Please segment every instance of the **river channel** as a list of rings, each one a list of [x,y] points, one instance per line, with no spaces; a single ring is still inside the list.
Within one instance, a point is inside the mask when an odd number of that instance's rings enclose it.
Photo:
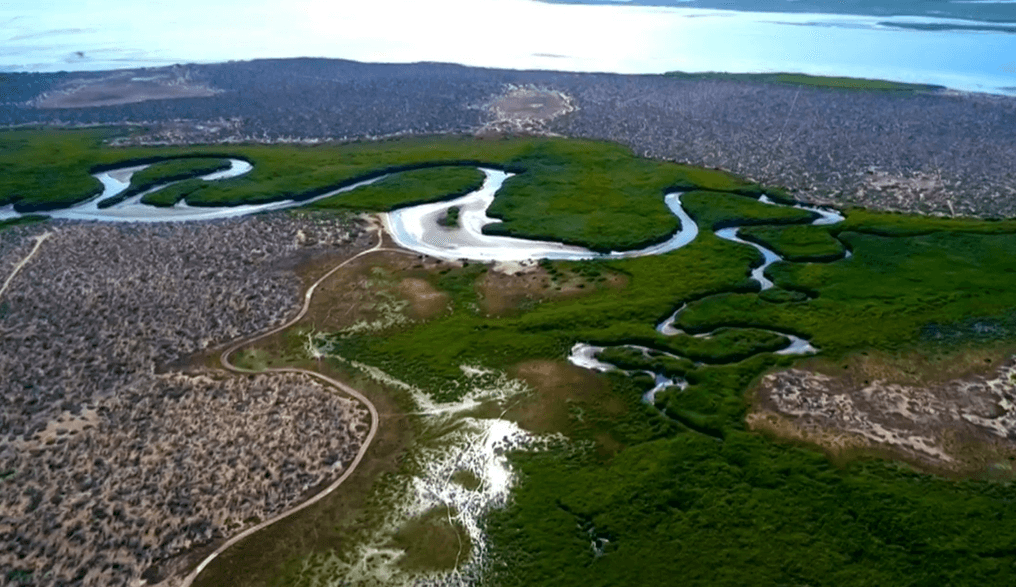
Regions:
[[[691,243],[698,235],[699,227],[681,205],[681,191],[664,195],[665,204],[680,221],[680,229],[663,242],[640,249],[605,253],[555,242],[485,234],[483,228],[501,221],[486,214],[501,187],[515,174],[481,167],[486,179],[479,189],[456,199],[405,207],[383,215],[383,223],[395,242],[403,248],[438,258],[487,262],[496,261],[575,260],[613,260],[668,253]],[[369,179],[302,201],[290,200],[239,206],[191,206],[182,201],[171,207],[158,207],[142,203],[144,196],[173,184],[161,184],[108,207],[100,207],[99,203],[128,189],[133,174],[147,167],[143,165],[105,171],[94,175],[104,186],[103,193],[90,200],[48,213],[52,218],[120,222],[175,222],[219,219],[293,208],[351,191],[379,180],[386,176]],[[777,253],[760,244],[739,238],[740,225],[714,231],[719,238],[753,247],[761,253],[764,261],[749,272],[763,291],[775,285],[764,275],[769,266],[783,260]],[[618,369],[596,358],[603,348],[580,343],[572,349],[569,359],[575,365],[599,371]],[[834,210],[794,203],[793,207],[812,212],[812,225],[829,225],[843,221],[843,216]],[[251,163],[231,158],[229,169],[199,177],[210,182],[234,178],[252,171]],[[787,339],[787,345],[776,353],[802,355],[818,352],[809,342],[789,333],[775,332]],[[686,382],[648,371],[656,379],[656,386],[645,395],[646,401],[652,402],[657,392],[669,386],[684,387]],[[674,326],[685,305],[655,327],[666,337],[681,334]],[[439,221],[452,205],[460,209],[458,226],[444,227]],[[19,217],[9,205],[0,209],[0,220]],[[626,345],[647,355],[663,351]],[[775,206],[782,206],[763,195],[758,202]],[[710,332],[695,336],[708,337]]]
[[[403,582],[404,572],[399,566],[403,551],[392,546],[391,537],[408,521],[435,511],[454,512],[455,531],[466,534],[471,552],[462,550],[448,581],[470,582],[469,577],[480,576],[490,545],[481,522],[487,511],[506,504],[515,476],[504,451],[510,449],[536,448],[561,439],[532,435],[502,416],[482,419],[471,414],[479,406],[491,402],[508,403],[528,392],[525,384],[502,373],[470,365],[461,365],[469,392],[458,402],[438,404],[424,391],[368,365],[358,364],[332,353],[327,344],[307,340],[316,357],[334,356],[381,382],[409,392],[417,406],[421,427],[432,432],[439,442],[414,446],[405,457],[416,464],[414,475],[397,477],[378,498],[386,512],[375,530],[356,547],[353,560],[340,559],[332,555],[311,559],[310,565],[323,569],[328,575],[377,580],[385,584]],[[568,260],[614,260],[672,252],[696,240],[700,227],[681,205],[681,191],[664,195],[665,204],[680,221],[680,229],[661,243],[635,250],[604,253],[558,243],[484,234],[483,228],[499,221],[486,213],[511,173],[481,167],[486,179],[478,190],[452,200],[405,207],[382,216],[384,226],[399,246],[418,253],[449,260],[534,262],[543,259]],[[95,174],[104,187],[102,194],[88,201],[48,213],[52,218],[117,222],[177,222],[227,218],[297,207],[352,190],[384,178],[373,178],[302,201],[289,200],[260,204],[226,207],[197,207],[181,202],[169,208],[143,204],[144,196],[172,184],[160,185],[108,207],[99,207],[101,201],[115,197],[129,188],[132,175],[145,167],[136,165]],[[567,360],[578,367],[602,372],[613,371],[649,375],[656,382],[643,394],[643,401],[655,406],[657,393],[669,388],[685,389],[687,381],[661,372],[622,369],[599,356],[608,348],[580,342],[573,345]],[[764,274],[768,266],[783,259],[771,249],[740,238],[738,225],[714,231],[719,238],[757,248],[764,260],[749,273],[763,291],[774,286]],[[787,340],[775,353],[786,355],[806,355],[818,352],[808,341],[790,333],[769,330]],[[200,177],[205,181],[223,181],[251,172],[252,166],[243,160],[231,159],[229,169]],[[662,336],[688,335],[676,325],[688,304],[683,304],[655,327]],[[836,211],[796,205],[812,213],[811,225],[828,225],[844,220]],[[637,344],[613,347],[638,352],[648,359],[665,357],[686,359],[665,351]],[[445,227],[438,222],[452,205],[459,207],[459,226]],[[465,471],[479,484],[472,490],[450,481],[455,474]],[[0,220],[19,216],[10,207],[0,210]],[[704,339],[715,335],[717,331],[693,334]],[[762,195],[759,202],[782,207]],[[599,547],[595,539],[591,546],[595,555]]]

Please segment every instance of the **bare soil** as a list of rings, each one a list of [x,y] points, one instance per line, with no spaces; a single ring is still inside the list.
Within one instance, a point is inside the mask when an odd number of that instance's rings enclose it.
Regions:
[[[903,460],[921,469],[949,475],[1011,477],[1016,452],[1016,396],[1016,361],[1008,348],[967,349],[943,358],[914,353],[895,356],[864,352],[836,363],[820,360],[803,363],[802,367],[766,375],[752,392],[753,408],[745,419],[750,428],[778,438],[820,447],[836,461],[846,461],[861,456],[878,456]]]
[[[571,97],[560,91],[539,88],[532,86],[515,87],[510,85],[506,92],[496,97],[486,106],[490,120],[475,133],[481,137],[492,137],[504,134],[550,134],[545,126],[553,120],[576,109]]]
[[[399,282],[399,291],[409,300],[412,316],[418,319],[430,319],[446,311],[448,307],[449,299],[448,294],[438,291],[427,281],[420,278],[408,277]]]
[[[187,70],[175,69],[162,69],[153,71],[128,70],[115,72],[110,75],[98,78],[92,77],[73,78],[66,81],[58,88],[45,93],[35,99],[34,106],[43,109],[66,108],[83,108],[129,104],[152,100],[204,97],[213,96],[221,92],[203,83],[192,81]]]

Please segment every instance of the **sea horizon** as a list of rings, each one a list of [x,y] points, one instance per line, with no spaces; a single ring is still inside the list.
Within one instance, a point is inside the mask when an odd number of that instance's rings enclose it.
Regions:
[[[667,0],[565,3],[530,0],[439,0],[423,5],[384,0],[365,5],[322,7],[308,0],[292,0],[284,12],[267,0],[210,4],[189,0],[138,5],[120,0],[104,0],[81,7],[57,7],[52,3],[17,0],[0,7],[0,21],[5,24],[4,52],[0,53],[0,72],[96,71],[273,58],[314,57],[344,59],[370,63],[440,62],[491,68],[644,74],[673,72],[789,73],[864,78],[937,85],[961,91],[1016,95],[1016,23],[935,17],[793,12],[762,12],[656,5]]]

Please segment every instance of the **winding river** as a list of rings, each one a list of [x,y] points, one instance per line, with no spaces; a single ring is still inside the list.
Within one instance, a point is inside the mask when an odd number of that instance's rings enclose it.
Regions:
[[[296,207],[337,195],[380,180],[385,176],[365,180],[303,201],[287,200],[257,204],[230,206],[191,206],[182,200],[172,207],[162,207],[145,204],[141,200],[148,195],[178,182],[170,182],[158,185],[109,207],[101,208],[98,203],[123,193],[130,185],[133,174],[149,166],[141,165],[115,169],[92,175],[101,182],[104,189],[100,195],[66,208],[45,212],[51,218],[75,220],[88,220],[114,222],[167,222],[196,221],[238,217],[253,214]],[[199,179],[210,182],[226,180],[244,175],[254,169],[249,162],[238,159],[230,159],[230,168],[199,177]],[[0,221],[17,218],[22,215],[9,205],[0,208]]]
[[[679,230],[664,242],[637,250],[603,253],[559,243],[483,234],[483,227],[500,221],[486,215],[499,189],[513,174],[481,167],[486,179],[478,190],[453,200],[405,207],[381,216],[384,227],[401,250],[452,260],[505,261],[620,259],[668,253],[693,242],[699,233],[699,227],[682,206],[680,192],[665,194],[665,203],[682,224]],[[227,218],[296,207],[356,189],[384,178],[373,178],[302,201],[289,200],[260,204],[225,207],[194,207],[181,202],[171,207],[154,207],[140,201],[148,194],[173,184],[165,183],[101,209],[98,203],[123,193],[130,186],[132,175],[147,166],[132,166],[94,174],[104,187],[102,194],[90,200],[48,213],[52,218],[117,222],[176,222]],[[280,368],[269,371],[297,372],[318,378],[361,401],[371,411],[371,428],[355,459],[343,474],[318,495],[227,540],[209,555],[183,580],[189,586],[214,558],[242,539],[313,504],[339,487],[358,465],[378,428],[379,415],[369,400],[353,388],[310,370]],[[601,372],[620,371],[630,374],[643,373],[652,377],[655,384],[642,395],[645,403],[656,404],[656,394],[669,388],[683,389],[689,385],[684,379],[648,370],[625,370],[600,358],[607,348],[580,342],[573,346],[567,359],[576,366]],[[230,355],[244,346],[292,326],[306,314],[316,287],[333,273],[355,259],[384,249],[380,232],[378,244],[337,265],[307,290],[299,314],[283,325],[236,343],[223,352],[220,359],[225,370],[242,373],[249,372],[231,363]],[[764,275],[768,266],[783,259],[765,246],[739,238],[739,225],[714,231],[719,238],[753,247],[761,253],[764,262],[749,271],[763,291],[775,285]],[[688,304],[683,304],[655,327],[662,336],[690,335],[707,339],[719,331],[691,334],[675,326]],[[768,330],[783,337],[787,343],[775,353],[786,355],[805,355],[819,352],[806,340],[790,333]],[[247,174],[253,168],[248,162],[231,158],[229,169],[199,177],[205,181],[221,181]],[[830,225],[844,220],[838,212],[796,204],[793,206],[813,213],[812,225]],[[483,446],[476,450],[493,455],[495,437],[504,443],[507,432],[493,435],[489,425],[470,445]],[[687,358],[652,347],[628,344],[614,347],[638,352],[648,359],[663,357],[682,359]],[[478,515],[487,506],[461,503],[432,489],[431,501],[455,504]],[[459,206],[459,226],[445,227],[438,222],[450,206]],[[454,487],[447,479],[462,465],[459,454],[446,471],[441,470],[439,487]],[[483,479],[507,476],[507,463],[488,464]],[[501,491],[483,493],[489,505],[503,499],[507,484],[495,484]],[[467,524],[468,533],[478,548],[485,544],[479,530]],[[0,208],[0,220],[20,216],[11,206]],[[25,262],[33,255],[48,234],[43,235]],[[762,195],[760,203],[781,206]],[[491,426],[507,424],[505,420],[496,419]],[[427,404],[425,397],[417,403]],[[477,373],[489,372],[470,368]]]
[[[680,191],[665,195],[665,204],[681,220],[681,228],[665,242],[641,249],[604,254],[580,247],[553,242],[484,234],[482,227],[502,221],[487,216],[486,211],[493,202],[497,192],[513,174],[492,169],[480,168],[486,177],[481,189],[453,200],[420,205],[399,209],[386,215],[385,226],[397,244],[405,248],[435,257],[452,260],[463,259],[473,261],[528,261],[541,259],[564,260],[619,259],[667,253],[693,242],[698,233],[698,227],[680,204]],[[438,222],[448,208],[453,206],[460,207],[459,227],[444,227]]]
[[[484,234],[483,227],[501,221],[488,216],[487,212],[501,186],[514,174],[481,167],[486,179],[478,190],[452,200],[416,205],[395,210],[382,216],[385,228],[400,247],[419,253],[448,260],[505,261],[620,259],[668,253],[691,243],[698,235],[699,227],[681,205],[681,191],[665,194],[665,203],[680,221],[681,228],[665,242],[636,250],[602,253],[580,247],[554,242]],[[105,171],[94,175],[105,187],[101,195],[84,202],[48,213],[52,218],[122,222],[194,221],[234,217],[296,207],[344,193],[380,180],[387,176],[366,180],[302,201],[290,200],[239,206],[191,206],[182,201],[171,207],[150,206],[141,201],[145,196],[173,184],[161,184],[107,208],[100,208],[98,203],[128,190],[133,174],[147,167],[143,165]],[[764,262],[749,271],[764,292],[775,284],[764,275],[769,266],[784,259],[763,245],[739,237],[740,225],[714,231],[719,238],[753,247],[761,253]],[[574,365],[605,372],[619,368],[596,358],[605,348],[579,343],[571,351],[569,359]],[[230,168],[200,177],[204,181],[220,181],[241,176],[251,171],[251,163],[238,159],[230,159]],[[789,333],[772,331],[786,338],[787,346],[775,352],[779,354],[807,355],[818,352],[808,341]],[[792,206],[815,214],[812,225],[829,225],[843,221],[843,216],[834,210],[796,204]],[[653,402],[656,392],[669,386],[684,387],[686,382],[647,371],[656,381],[656,386],[645,395],[646,401]],[[682,306],[655,327],[666,337],[684,333],[673,326],[686,306]],[[438,221],[452,205],[460,208],[459,226],[443,227]],[[0,220],[19,217],[10,205],[0,209]],[[655,349],[630,345],[623,346],[648,354],[668,354]],[[757,200],[765,204],[781,206],[764,195]],[[694,336],[709,337],[713,333],[702,333]]]

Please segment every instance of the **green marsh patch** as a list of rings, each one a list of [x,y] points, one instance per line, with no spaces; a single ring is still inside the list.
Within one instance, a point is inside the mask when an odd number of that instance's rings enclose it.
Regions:
[[[400,172],[358,189],[315,202],[311,207],[331,209],[352,209],[376,211],[389,211],[395,208],[454,198],[474,191],[482,185],[485,174],[473,167],[436,167]]]
[[[474,190],[480,180],[477,165],[504,169],[517,174],[505,183],[489,214],[504,221],[489,228],[492,232],[528,238],[560,240],[601,251],[633,249],[663,240],[679,228],[678,222],[661,197],[671,189],[703,189],[760,195],[763,187],[723,172],[636,157],[626,148],[602,142],[540,138],[486,141],[463,137],[439,137],[311,146],[270,146],[160,147],[104,148],[100,142],[113,136],[111,131],[18,131],[0,131],[0,205],[13,204],[22,211],[62,208],[102,193],[102,184],[88,174],[92,171],[178,157],[219,159],[232,156],[250,162],[254,168],[244,175],[209,183],[191,176],[152,195],[152,201],[163,206],[183,200],[194,206],[221,206],[307,199],[380,175],[395,174],[372,185],[326,200],[321,207],[383,211],[415,203],[438,200]],[[194,162],[172,162],[189,169],[164,172],[152,171],[148,181],[194,172]]]
[[[834,261],[844,256],[845,250],[842,244],[830,234],[828,226],[795,225],[786,227],[754,226],[746,227],[740,230],[739,234],[743,239],[755,242],[764,246],[775,252],[787,261],[798,262],[825,262]]]

